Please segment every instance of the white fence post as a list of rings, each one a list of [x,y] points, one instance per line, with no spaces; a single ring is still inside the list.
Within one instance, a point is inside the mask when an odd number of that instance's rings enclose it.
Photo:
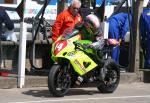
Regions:
[[[18,88],[22,88],[23,88],[23,87],[25,84],[25,70],[26,56],[26,39],[27,29],[27,25],[24,21],[24,9],[25,11],[24,7],[25,9],[25,4],[26,0],[22,1],[24,2],[23,7],[24,5],[23,10],[23,15],[22,22],[19,24],[21,24],[20,27],[20,33],[19,37],[20,35],[19,42],[19,54],[18,69],[18,86],[17,84]]]

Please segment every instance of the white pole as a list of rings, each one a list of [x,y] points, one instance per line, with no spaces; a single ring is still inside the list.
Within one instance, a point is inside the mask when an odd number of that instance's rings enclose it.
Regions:
[[[24,22],[24,14],[23,15],[22,22],[20,24],[20,31],[19,46],[19,54],[18,69],[18,86],[17,84],[18,88],[23,88],[23,87],[25,84],[25,70],[26,56],[26,41],[27,27],[27,23]],[[23,14],[24,12],[25,4],[25,2],[27,0],[22,1],[24,2]]]
[[[103,26],[104,32],[104,39],[108,39],[109,26],[109,23],[106,21],[104,21],[104,26],[103,24],[104,28]]]
[[[24,86],[25,82],[25,69],[26,55],[26,35],[27,31],[26,33],[27,29],[26,31],[27,27],[27,24],[23,22],[22,21],[21,26],[20,38],[19,49],[19,60],[18,64],[19,62],[18,67],[18,87],[21,88]]]

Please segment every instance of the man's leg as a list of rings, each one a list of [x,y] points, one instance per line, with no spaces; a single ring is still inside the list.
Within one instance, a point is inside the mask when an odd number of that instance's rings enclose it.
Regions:
[[[119,46],[117,46],[113,48],[112,56],[112,60],[113,58],[118,65],[119,63],[119,57],[120,51]]]

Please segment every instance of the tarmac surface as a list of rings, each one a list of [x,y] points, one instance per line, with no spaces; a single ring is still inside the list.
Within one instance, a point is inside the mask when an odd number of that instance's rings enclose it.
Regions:
[[[63,97],[61,97],[57,98],[52,96],[47,87],[41,87],[27,88],[17,89],[19,88],[7,89],[0,89],[0,102],[3,103],[74,103],[78,102],[79,103],[150,103],[150,83],[147,83],[137,82],[135,83],[130,83],[120,84],[114,93],[107,94],[103,94],[99,92],[98,92],[97,88],[93,87],[81,88],[72,88],[68,93],[68,94]]]
[[[32,87],[47,87],[48,76],[30,76],[26,75],[25,78],[25,83],[24,87],[26,88],[29,87],[27,88]],[[17,88],[17,75],[10,75],[6,77],[4,77],[0,76],[0,89],[4,89]],[[137,75],[134,73],[121,73],[120,80],[120,84],[129,83],[137,82],[141,81],[141,78]]]

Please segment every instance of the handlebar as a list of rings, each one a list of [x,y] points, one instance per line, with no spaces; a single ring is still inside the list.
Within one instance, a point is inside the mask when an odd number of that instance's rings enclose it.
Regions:
[[[86,44],[82,44],[77,42],[73,42],[73,43],[75,46],[75,48],[78,48],[83,47],[81,48],[86,49],[90,48],[90,46]]]

